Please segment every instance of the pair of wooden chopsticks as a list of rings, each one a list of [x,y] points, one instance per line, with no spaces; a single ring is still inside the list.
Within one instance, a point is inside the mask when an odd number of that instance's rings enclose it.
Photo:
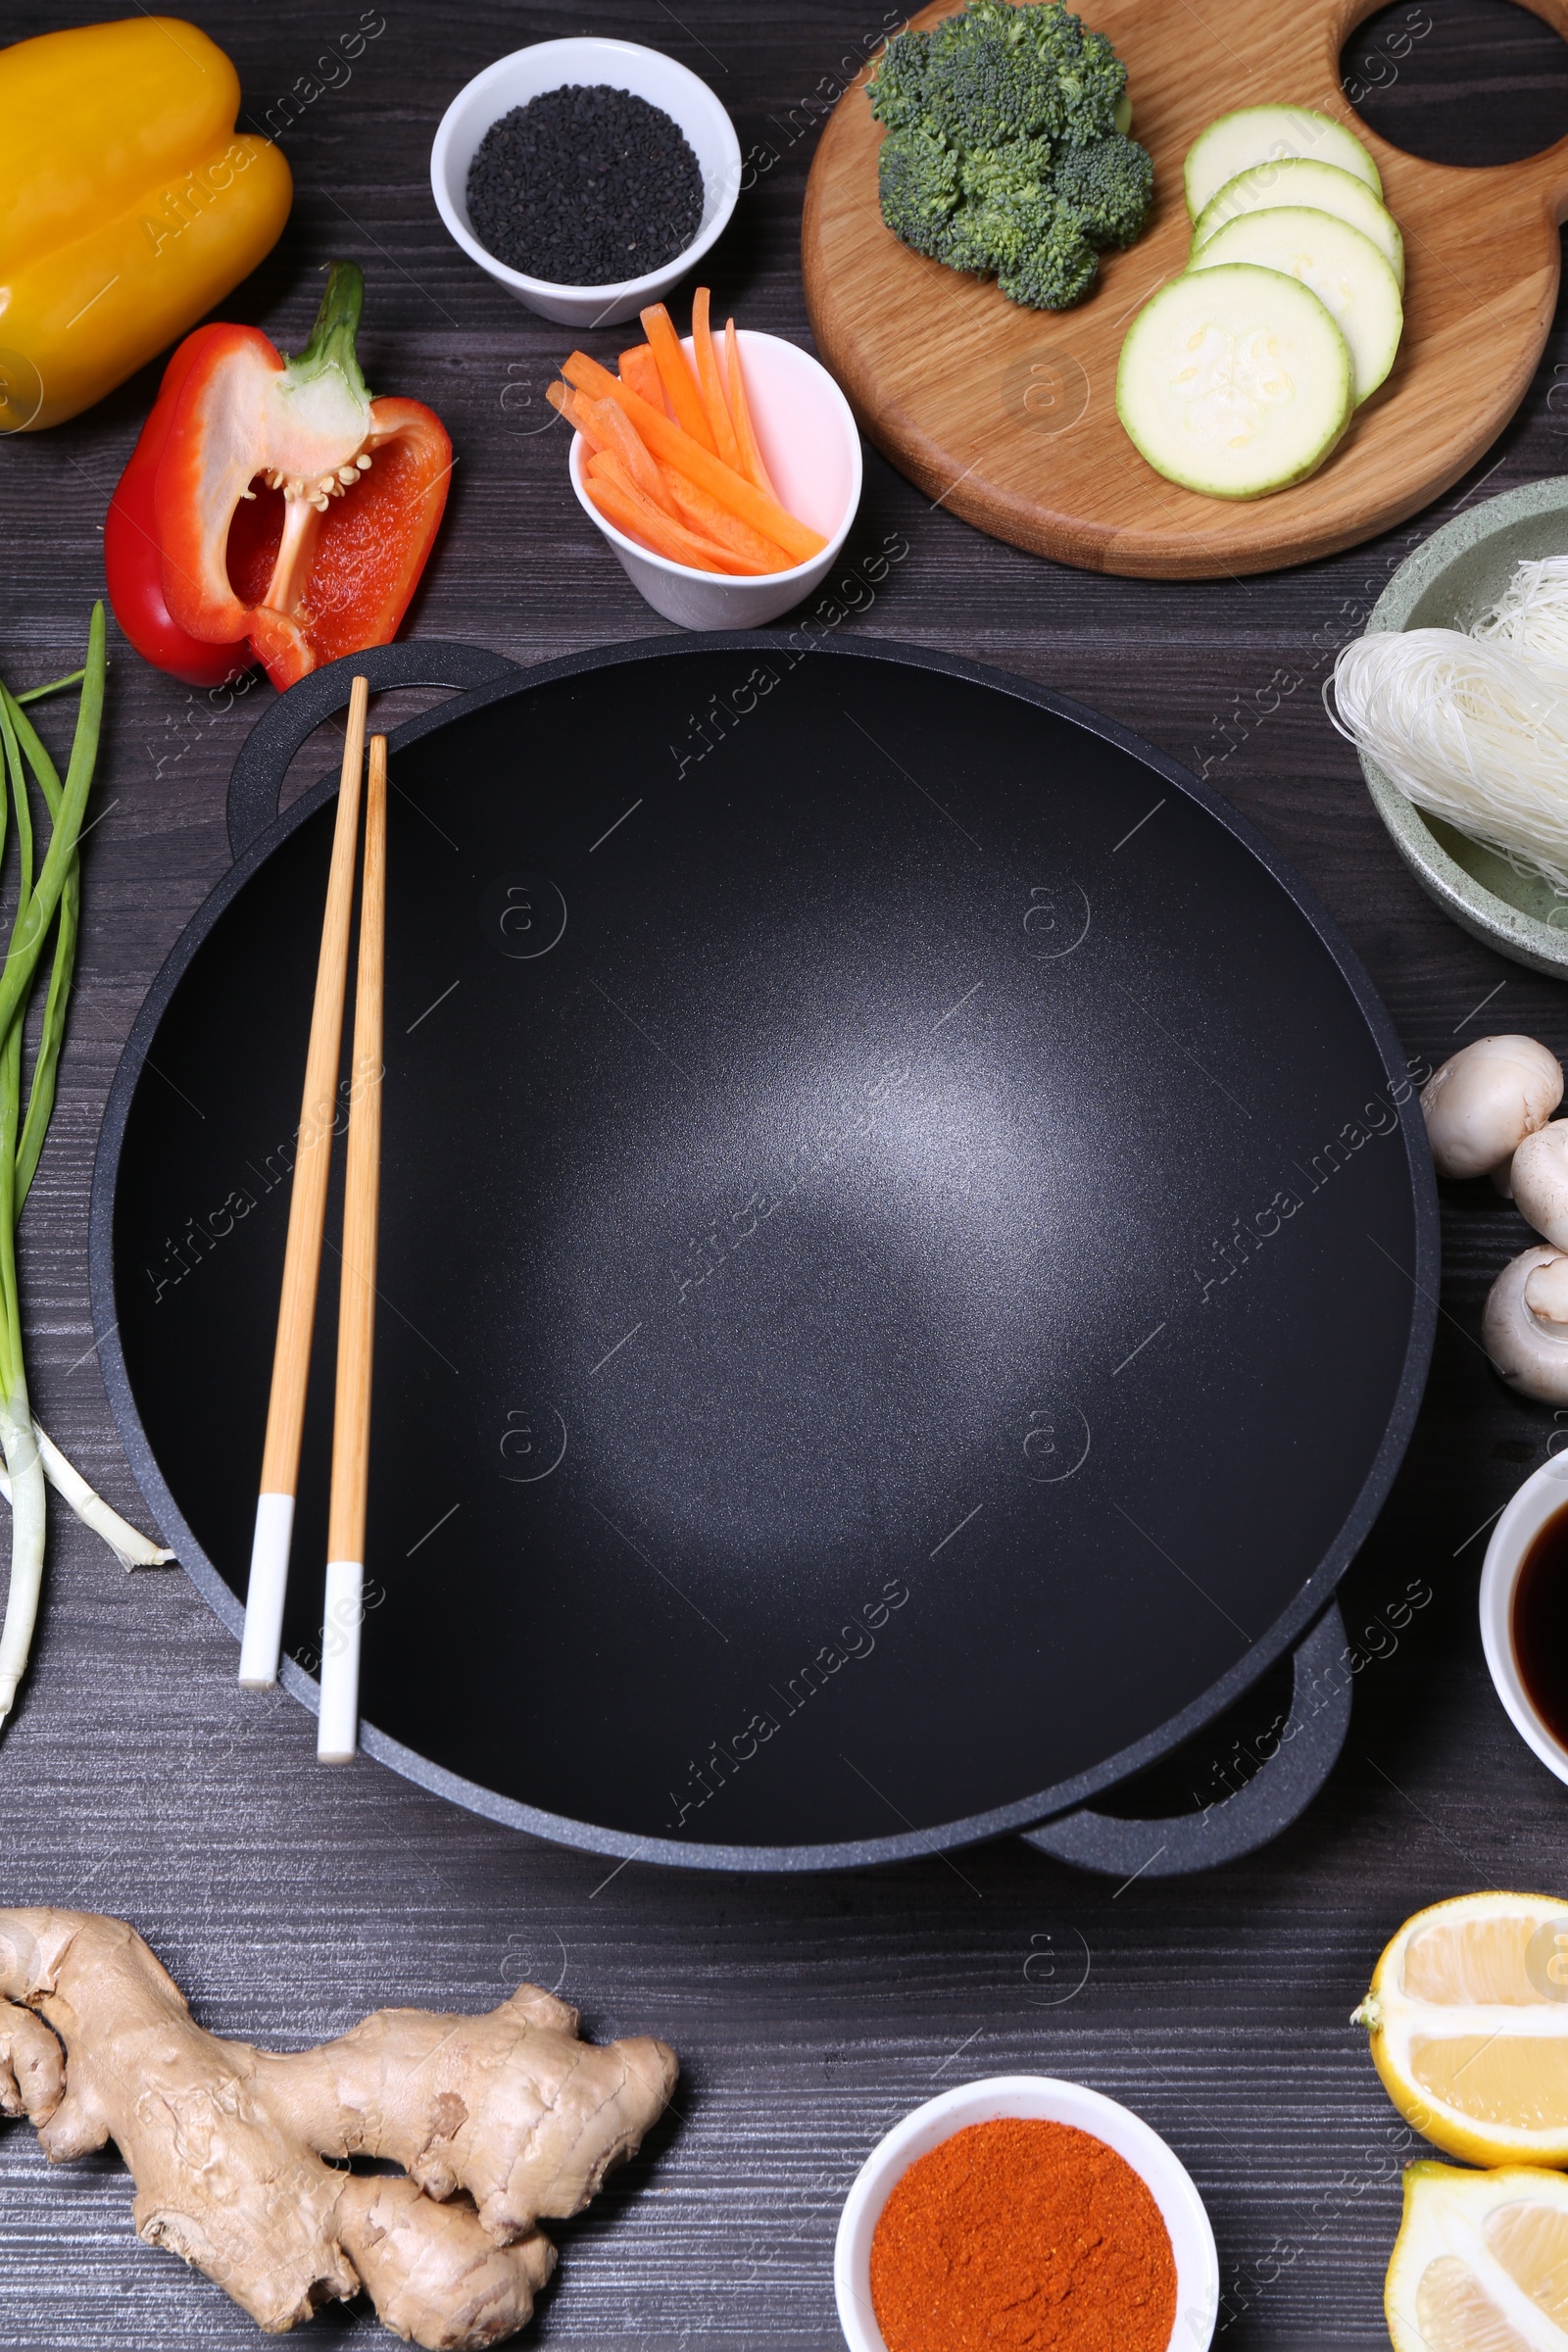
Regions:
[[[385,912],[386,740],[370,740],[347,1156],[324,1623],[322,1632],[318,1754],[322,1761],[350,1761],[357,1751],[378,1216]],[[277,1680],[337,1093],[369,682],[360,675],[353,681],[311,1028],[239,1674],[241,1685],[262,1689]]]

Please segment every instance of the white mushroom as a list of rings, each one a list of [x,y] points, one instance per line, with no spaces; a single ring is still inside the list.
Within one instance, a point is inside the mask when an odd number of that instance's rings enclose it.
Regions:
[[[1509,1169],[1512,1197],[1521,1213],[1534,1228],[1558,1249],[1568,1250],[1568,1120],[1550,1122],[1523,1140],[1514,1154]]]
[[[1497,1372],[1508,1384],[1528,1396],[1544,1401],[1568,1404],[1568,1255],[1547,1246],[1535,1246],[1520,1254],[1499,1274],[1489,1296],[1483,1317],[1481,1340]]]
[[[1482,1175],[1506,1162],[1523,1140],[1544,1125],[1562,1099],[1565,1079],[1560,1062],[1544,1046],[1527,1037],[1511,1035],[1480,1039],[1445,1062],[1428,1083],[1420,1099],[1436,1165],[1441,1175],[1462,1179]]]

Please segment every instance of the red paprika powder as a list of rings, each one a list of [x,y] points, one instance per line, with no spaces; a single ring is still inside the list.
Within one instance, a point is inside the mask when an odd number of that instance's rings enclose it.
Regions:
[[[967,2127],[913,2163],[897,2182],[876,2226],[869,2258],[873,2310],[889,2352],[1005,2352],[1005,2347],[1028,2347],[1030,2352],[1167,2352],[1176,2315],[1176,2269],[1168,2232],[1150,2189],[1136,2171],[1104,2143],[1079,2129],[1047,2121],[1004,2119]]]

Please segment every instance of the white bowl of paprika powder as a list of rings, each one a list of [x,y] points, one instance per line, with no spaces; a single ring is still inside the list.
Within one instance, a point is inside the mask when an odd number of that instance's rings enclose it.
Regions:
[[[835,2251],[835,2287],[841,2328],[852,2352],[950,2352],[955,2342],[1053,2340],[1052,2308],[1067,2304],[1081,2324],[1094,2309],[1120,2352],[1207,2352],[1218,2317],[1219,2272],[1213,2231],[1193,2180],[1169,2146],[1133,2112],[1086,2086],[1043,2076],[990,2078],[955,2088],[915,2109],[880,2142],[861,2169],[844,2205]]]

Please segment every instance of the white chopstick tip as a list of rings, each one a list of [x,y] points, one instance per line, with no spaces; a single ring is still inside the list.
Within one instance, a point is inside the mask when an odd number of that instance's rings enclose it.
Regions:
[[[259,1494],[238,1678],[241,1688],[264,1689],[276,1685],[278,1674],[295,1504],[293,1494],[265,1492]]]
[[[364,1615],[364,1566],[360,1561],[334,1560],[327,1563],[318,1743],[318,1761],[339,1763],[353,1761],[358,1751],[360,1630]]]

